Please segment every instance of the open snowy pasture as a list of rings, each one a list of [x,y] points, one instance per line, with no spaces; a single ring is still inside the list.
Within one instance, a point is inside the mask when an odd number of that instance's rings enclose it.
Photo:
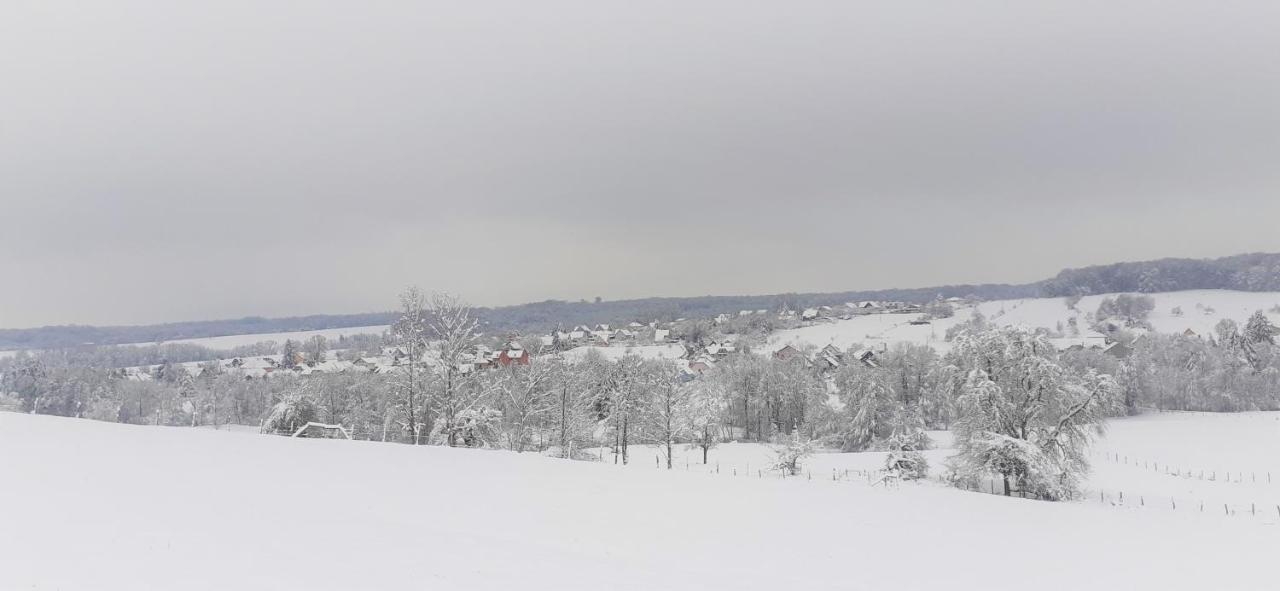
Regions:
[[[405,588],[494,589],[980,589],[1010,581],[1036,589],[1255,589],[1269,587],[1280,530],[1255,520],[1191,514],[1177,520],[1167,511],[1125,511],[1090,503],[1047,503],[966,492],[928,484],[885,487],[850,481],[737,477],[559,460],[532,454],[229,434],[203,429],[130,426],[44,416],[0,413],[0,589],[372,589]],[[718,453],[737,453],[727,444]]]
[[[1107,435],[1093,447],[1088,502],[1181,512],[1202,512],[1213,515],[1229,514],[1239,519],[1255,519],[1272,523],[1280,522],[1280,412],[1221,413],[1162,412],[1109,421]]]
[[[1155,307],[1147,318],[1153,329],[1162,333],[1178,333],[1190,329],[1201,335],[1212,334],[1214,325],[1223,319],[1231,319],[1242,326],[1256,310],[1264,310],[1273,322],[1280,321],[1280,312],[1271,310],[1280,304],[1280,292],[1248,292],[1225,290],[1187,290],[1183,291],[1146,294],[1153,298]],[[1084,314],[1096,311],[1103,299],[1114,294],[1084,296],[1076,305],[1074,310],[1066,308],[1065,298],[1047,298],[991,301],[979,304],[978,309],[990,320],[1001,325],[1020,325],[1053,329],[1061,322],[1065,327],[1070,317],[1077,317],[1081,327],[1087,327]],[[1175,313],[1174,308],[1180,309],[1181,314]]]
[[[970,319],[976,308],[994,325],[1066,330],[1072,317],[1083,331],[1089,327],[1087,314],[1096,310],[1103,299],[1117,294],[1103,294],[1083,297],[1072,310],[1067,308],[1064,297],[985,301],[974,307],[959,307],[952,318],[933,319],[929,324],[911,324],[911,321],[923,318],[925,314],[873,314],[779,331],[770,336],[766,348],[770,353],[788,345],[836,346],[843,350],[855,345],[878,349],[904,343],[929,345],[944,354],[950,345],[945,339],[947,329]],[[1224,290],[1189,290],[1184,291],[1148,294],[1154,299],[1155,306],[1147,320],[1156,332],[1172,334],[1191,330],[1201,335],[1211,335],[1215,325],[1223,319],[1231,319],[1243,326],[1251,314],[1262,309],[1274,324],[1280,325],[1280,313],[1273,309],[1280,305],[1280,292],[1247,292]]]

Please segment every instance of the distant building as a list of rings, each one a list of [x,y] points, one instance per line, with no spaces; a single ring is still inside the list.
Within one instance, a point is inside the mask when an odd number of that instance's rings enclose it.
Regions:
[[[798,358],[803,358],[804,354],[800,350],[789,344],[773,353],[773,357],[778,360],[786,361]]]
[[[1103,351],[1105,353],[1119,359],[1125,359],[1131,356],[1133,352],[1133,345],[1118,341],[1107,346]]]
[[[530,355],[517,343],[512,342],[498,354],[495,360],[497,364],[501,366],[520,365],[526,366],[530,364]]]

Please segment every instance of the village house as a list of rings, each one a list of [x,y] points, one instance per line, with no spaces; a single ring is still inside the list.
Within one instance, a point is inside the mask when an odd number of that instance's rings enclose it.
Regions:
[[[512,342],[499,353],[495,359],[497,365],[502,366],[519,365],[526,366],[530,364],[531,360],[530,356],[518,343]]]
[[[773,357],[778,360],[785,361],[798,358],[803,358],[805,354],[792,345],[789,344],[774,352]]]

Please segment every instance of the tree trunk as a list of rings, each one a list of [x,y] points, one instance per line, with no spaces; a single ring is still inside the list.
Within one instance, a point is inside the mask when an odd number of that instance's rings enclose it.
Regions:
[[[628,433],[629,421],[624,417],[622,424],[621,447],[623,465],[627,465],[629,460],[628,453]]]

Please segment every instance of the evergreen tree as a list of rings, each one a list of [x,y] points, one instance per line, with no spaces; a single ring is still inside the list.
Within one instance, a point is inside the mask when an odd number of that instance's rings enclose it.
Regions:
[[[282,356],[281,367],[288,368],[292,368],[296,366],[299,349],[298,343],[291,339],[287,339],[284,344],[282,350]]]
[[[1257,310],[1248,320],[1245,327],[1243,336],[1249,343],[1263,343],[1271,345],[1275,344],[1274,335],[1276,330],[1266,315],[1262,310]]]

